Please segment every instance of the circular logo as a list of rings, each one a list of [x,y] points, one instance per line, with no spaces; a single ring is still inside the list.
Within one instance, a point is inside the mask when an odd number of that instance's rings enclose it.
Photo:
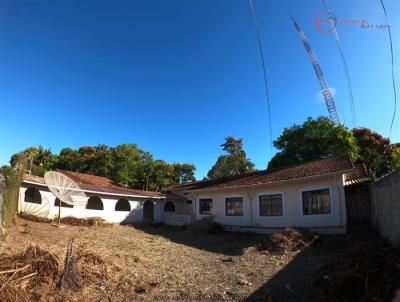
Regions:
[[[315,15],[314,22],[317,30],[323,33],[329,33],[331,32],[335,29],[337,22],[336,16],[330,11],[325,9],[323,9]]]

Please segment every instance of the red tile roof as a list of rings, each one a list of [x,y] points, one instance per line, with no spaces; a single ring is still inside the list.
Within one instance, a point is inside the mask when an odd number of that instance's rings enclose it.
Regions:
[[[370,182],[374,180],[374,176],[367,169],[364,163],[356,163],[354,166],[353,170],[349,173],[346,174],[345,179],[345,186],[349,186],[352,185],[365,183]]]
[[[353,169],[354,167],[352,162],[348,156],[336,156],[317,160],[301,164],[283,167],[278,169],[270,170],[263,170],[249,173],[241,176],[225,178],[213,180],[207,180],[180,184],[172,186],[167,189],[170,191],[194,190],[205,189],[211,189],[228,188],[246,186],[259,185],[291,180],[325,175],[335,173],[346,172]]]
[[[85,191],[97,192],[107,194],[135,195],[149,197],[161,197],[165,196],[162,193],[149,191],[145,191],[127,188],[114,184],[111,180],[105,177],[97,176],[89,174],[67,171],[62,170],[57,172],[59,172],[65,175],[77,183],[82,190]],[[23,176],[23,180],[40,184],[45,185],[44,178],[36,176],[26,174]]]

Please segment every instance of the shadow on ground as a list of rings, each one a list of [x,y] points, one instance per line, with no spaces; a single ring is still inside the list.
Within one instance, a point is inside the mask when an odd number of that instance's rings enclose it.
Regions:
[[[173,242],[193,247],[198,249],[220,254],[223,254],[227,256],[238,256],[243,255],[245,249],[256,245],[260,238],[265,237],[264,235],[241,233],[234,233],[230,232],[215,234],[195,234],[189,233],[181,227],[166,226],[166,225],[159,226],[146,224],[142,224],[138,225],[134,225],[134,227],[152,235],[158,235],[166,238]]]
[[[255,301],[269,301],[264,299],[269,294],[274,302],[280,301],[291,302],[320,301],[327,301],[320,289],[314,286],[315,281],[320,275],[319,271],[323,266],[344,256],[350,252],[358,248],[371,246],[380,240],[378,235],[375,230],[368,228],[362,228],[364,229],[354,230],[345,235],[326,235],[319,241],[305,249],[295,256],[288,264],[254,292],[247,298],[243,300],[244,302]]]

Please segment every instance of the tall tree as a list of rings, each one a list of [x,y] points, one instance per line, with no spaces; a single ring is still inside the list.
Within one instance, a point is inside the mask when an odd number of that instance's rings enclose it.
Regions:
[[[389,139],[367,128],[354,128],[353,132],[360,150],[360,158],[375,175],[379,177],[392,171],[400,168],[399,157],[400,150],[397,146],[397,144],[391,144]]]
[[[229,176],[235,176],[243,174],[254,170],[254,164],[246,157],[246,153],[243,149],[243,143],[241,138],[237,138],[230,136],[225,139],[225,143],[221,145],[223,150],[229,154],[219,156],[216,162],[210,170],[206,176],[211,179],[216,179]]]
[[[42,147],[30,147],[23,151],[13,155],[10,162],[13,167],[22,162],[24,163],[23,170],[30,171],[35,175],[43,176],[46,171],[57,169],[67,170],[78,172],[88,173],[101,176],[106,176],[118,184],[138,189],[151,190],[161,190],[167,186],[175,183],[195,180],[194,177],[195,166],[191,164],[182,164],[178,163],[170,164],[160,160],[154,160],[151,153],[141,150],[136,144],[121,144],[114,147],[109,147],[105,145],[91,146],[83,146],[77,149],[67,148],[62,149],[59,155],[53,155],[50,149],[46,149]]]
[[[268,165],[268,168],[274,168],[292,164],[301,163],[307,161],[328,157],[333,155],[348,154],[354,159],[357,159],[359,149],[356,140],[351,131],[342,125],[336,125],[331,120],[326,117],[319,117],[316,119],[309,118],[301,125],[294,125],[289,128],[285,128],[281,136],[274,141],[274,145],[279,151],[271,160]]]
[[[43,176],[46,171],[56,166],[57,159],[52,153],[50,149],[47,149],[42,146],[36,147],[30,147],[21,152],[15,154],[11,156],[10,163],[13,168],[18,164],[22,162],[25,164],[21,168],[26,171],[35,175]]]
[[[190,182],[195,180],[194,174],[196,170],[195,166],[192,164],[182,163],[184,164],[178,163],[173,163],[172,165],[174,177],[174,182],[177,183]]]

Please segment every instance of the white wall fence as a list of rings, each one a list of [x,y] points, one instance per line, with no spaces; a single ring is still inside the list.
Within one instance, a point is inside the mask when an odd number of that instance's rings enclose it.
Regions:
[[[163,222],[166,224],[179,226],[188,225],[192,222],[192,216],[190,215],[179,214],[169,213],[164,213],[163,216]]]
[[[373,209],[372,220],[379,230],[380,234],[394,244],[400,247],[400,171],[396,171],[373,184],[371,186],[372,203]]]

